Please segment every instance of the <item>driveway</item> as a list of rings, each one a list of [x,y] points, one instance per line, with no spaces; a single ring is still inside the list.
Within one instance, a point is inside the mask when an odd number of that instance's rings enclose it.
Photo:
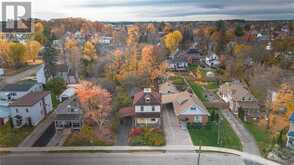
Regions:
[[[127,146],[128,144],[128,138],[129,130],[131,127],[131,119],[124,119],[120,124],[118,128],[117,136],[115,145],[120,146]]]
[[[245,127],[243,125],[240,120],[237,119],[230,111],[226,109],[227,110],[221,110],[222,115],[224,116],[231,126],[239,138],[241,142],[243,147],[243,151],[248,153],[256,155],[260,155],[260,153],[255,141],[255,140]]]
[[[193,145],[188,131],[189,130],[185,129],[180,128],[180,126],[177,122],[177,120],[174,112],[173,109],[169,108],[165,108],[165,105],[162,111],[163,125],[166,138],[166,145]]]

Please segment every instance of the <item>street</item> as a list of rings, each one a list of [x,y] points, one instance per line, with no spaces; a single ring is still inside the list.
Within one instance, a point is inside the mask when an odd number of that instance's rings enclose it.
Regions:
[[[151,165],[165,165],[163,164],[172,165],[197,165],[197,153],[172,153],[150,152],[139,152],[137,153],[58,153],[38,153],[18,154],[14,154],[4,155],[0,156],[0,164],[3,165],[63,165],[67,164],[74,165]],[[233,155],[228,154],[216,153],[202,153],[200,157],[200,164],[207,165],[245,165],[241,157]]]

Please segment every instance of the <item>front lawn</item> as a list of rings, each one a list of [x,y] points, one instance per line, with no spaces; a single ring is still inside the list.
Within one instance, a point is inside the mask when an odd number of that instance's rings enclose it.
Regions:
[[[30,127],[16,128],[12,128],[10,124],[8,123],[7,122],[4,126],[0,127],[0,146],[3,147],[15,147],[19,144],[32,132],[33,128],[34,127]]]
[[[195,127],[189,126],[188,127],[189,132],[194,145],[212,146],[230,148],[240,150],[242,150],[242,146],[238,137],[233,130],[227,121],[224,118],[223,122],[222,127],[218,128],[218,125],[216,121],[209,121],[206,126],[199,127]],[[218,133],[220,129],[220,136],[222,140],[222,144],[218,144]]]
[[[187,87],[187,85],[184,80],[181,76],[172,76],[174,77],[169,77],[169,80],[173,83],[171,84],[175,85],[176,88],[180,91],[184,91]]]
[[[202,86],[194,82],[190,81],[189,82],[191,87],[193,91],[199,98],[202,102],[206,102],[207,100],[207,98],[205,96],[205,92]]]
[[[160,146],[165,145],[165,138],[162,130],[158,128],[134,128],[130,131],[129,138],[129,144],[135,146]]]
[[[264,155],[271,149],[272,145],[272,136],[270,132],[263,128],[259,126],[252,122],[244,122],[244,125],[247,129],[252,135],[255,139],[259,148],[260,152]]]

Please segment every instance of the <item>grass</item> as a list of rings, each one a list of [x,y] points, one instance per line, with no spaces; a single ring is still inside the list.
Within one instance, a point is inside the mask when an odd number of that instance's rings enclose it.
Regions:
[[[175,86],[178,90],[182,91],[186,89],[187,87],[187,86],[184,80],[181,76],[172,76],[174,77],[169,77],[169,79]]]
[[[33,128],[31,127],[16,128],[12,128],[10,124],[11,123],[6,123],[4,126],[0,127],[0,146],[3,147],[15,147],[20,143],[32,132]]]
[[[217,83],[218,82],[213,82],[215,81],[211,82],[208,82],[206,86],[204,86],[208,89],[217,89],[219,87]]]
[[[270,132],[263,128],[256,125],[255,123],[251,122],[244,122],[244,125],[251,134],[252,134],[256,141],[260,151],[264,155],[269,151],[272,145],[272,136]]]
[[[189,82],[191,87],[193,91],[199,98],[202,102],[206,102],[207,101],[207,97],[206,99],[204,92],[205,94],[205,92],[202,86],[194,82],[190,81]]]
[[[52,101],[53,109],[57,108],[57,107],[59,103],[59,99],[58,101],[57,96],[52,93],[51,92],[51,97]]]
[[[202,127],[198,128],[189,127],[189,132],[194,145],[198,145],[211,146],[222,147],[240,150],[242,150],[242,146],[238,137],[230,126],[228,122],[224,119],[222,132],[223,130],[222,137],[223,141],[222,145],[217,144],[218,136],[218,126],[216,122],[208,122],[207,125]]]

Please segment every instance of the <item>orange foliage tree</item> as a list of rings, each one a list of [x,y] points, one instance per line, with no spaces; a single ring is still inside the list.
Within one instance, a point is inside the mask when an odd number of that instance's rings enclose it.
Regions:
[[[112,108],[111,107],[111,102],[112,100],[111,95],[107,90],[103,89],[99,86],[96,85],[91,82],[86,81],[82,81],[79,85],[77,89],[77,95],[79,99],[81,105],[85,113],[85,117],[91,121],[93,123],[98,126],[98,129],[101,129],[109,120]]]

